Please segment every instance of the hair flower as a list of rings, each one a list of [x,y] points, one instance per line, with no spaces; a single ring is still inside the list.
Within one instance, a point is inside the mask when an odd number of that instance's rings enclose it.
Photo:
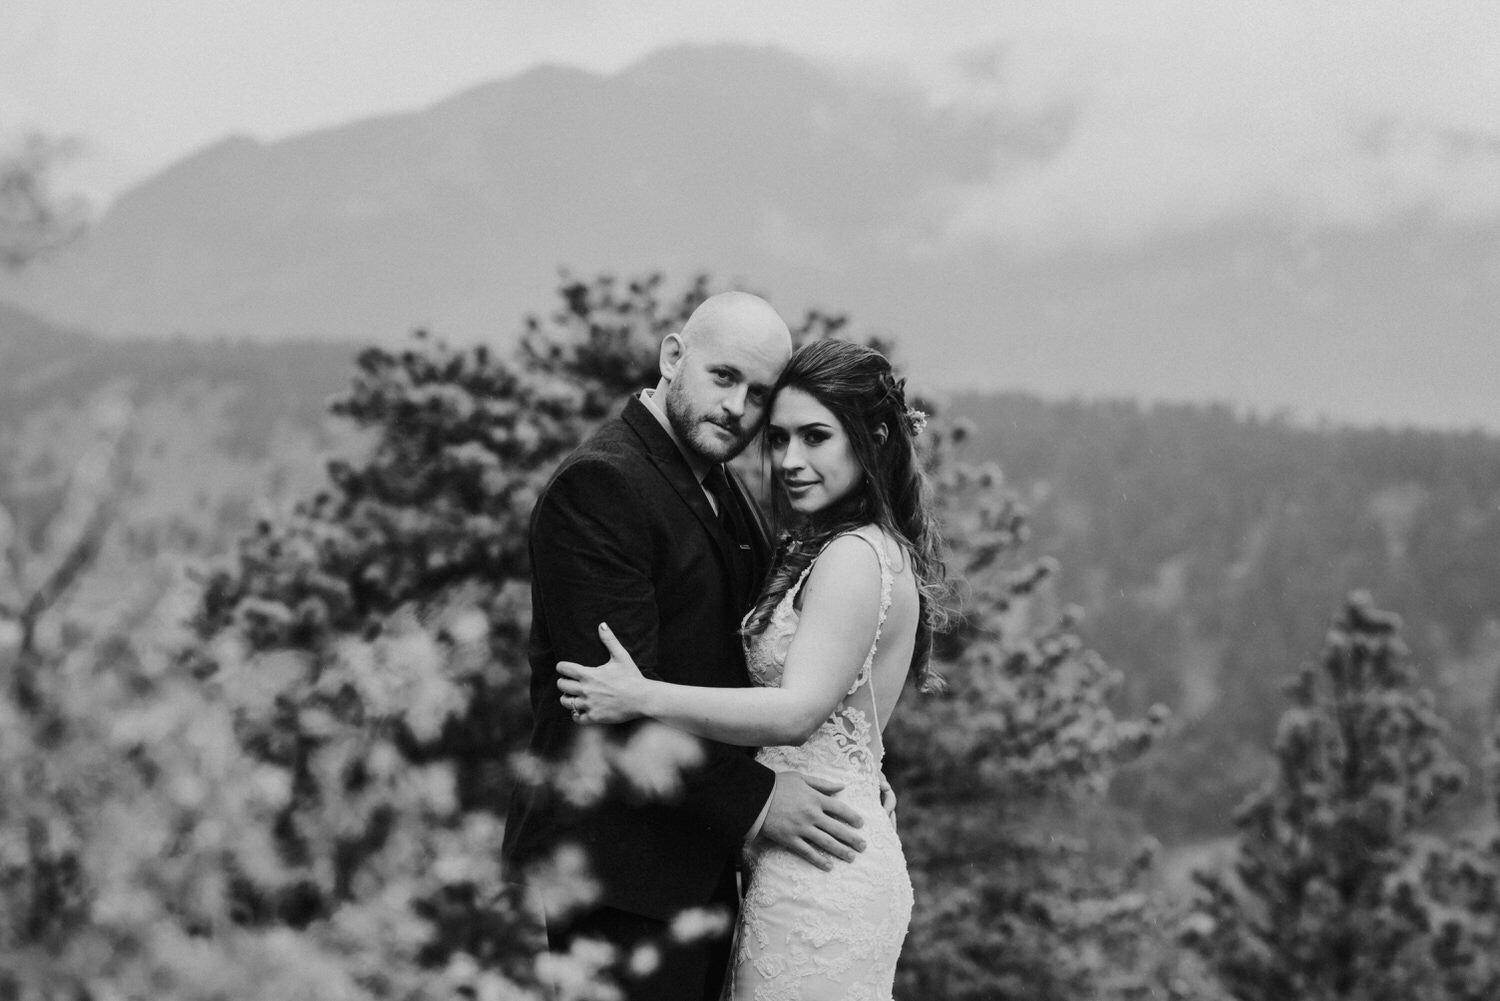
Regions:
[[[904,415],[912,435],[919,435],[926,429],[928,418],[928,413],[914,408],[908,407]]]

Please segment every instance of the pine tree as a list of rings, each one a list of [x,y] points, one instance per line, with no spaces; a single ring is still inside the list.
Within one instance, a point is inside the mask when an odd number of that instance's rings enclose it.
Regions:
[[[19,761],[86,762],[55,775],[23,770],[14,798],[40,810],[0,815],[0,826],[44,823],[69,834],[52,868],[85,872],[53,910],[77,919],[44,943],[55,952],[36,972],[75,985],[104,970],[174,985],[160,997],[203,996],[213,967],[234,996],[393,998],[524,996],[530,975],[523,905],[501,885],[493,856],[510,766],[525,736],[526,525],[533,500],[555,463],[632,390],[655,381],[657,345],[709,291],[706,278],[669,297],[657,276],[630,282],[564,279],[557,311],[528,321],[514,356],[422,339],[403,351],[364,351],[352,388],[334,407],[368,433],[368,455],[331,466],[328,488],[282,521],[265,521],[241,544],[236,564],[209,581],[183,657],[131,656],[127,671],[86,656],[45,693],[53,714],[10,746]],[[1019,557],[1025,514],[994,471],[967,468],[953,454],[964,427],[934,420],[927,447],[953,549],[953,569],[970,587],[963,625],[940,651],[952,693],[925,702],[909,695],[890,741],[919,904],[901,980],[906,997],[1129,997],[1105,975],[1112,962],[1129,960],[1147,908],[1127,866],[1093,865],[1081,843],[1052,840],[1030,815],[1077,792],[1098,792],[1112,764],[1141,752],[1157,723],[1116,721],[1105,702],[1119,676],[1072,635],[1072,616],[1033,598],[1053,566]],[[112,817],[148,818],[171,817],[170,830],[100,848]],[[619,763],[598,743],[564,777],[587,787]],[[798,340],[844,331],[844,317],[810,312],[793,333]],[[98,892],[106,885],[137,905],[100,924]],[[124,731],[91,725],[107,716],[143,721]],[[245,790],[231,798],[191,794],[208,786]],[[580,998],[593,990],[585,969],[572,971]],[[122,796],[90,795],[99,774]],[[127,681],[120,687],[97,684],[109,670]]]
[[[1081,643],[1075,632],[1079,609],[1055,609],[1045,584],[1058,570],[1055,560],[1026,558],[1027,511],[993,466],[980,468],[958,460],[958,452],[969,428],[961,422],[931,432],[931,464],[951,549],[950,572],[964,584],[963,622],[938,650],[949,673],[948,692],[927,701],[908,699],[890,727],[888,768],[902,796],[901,832],[917,891],[917,905],[898,977],[898,995],[959,1001],[1145,997],[1172,974],[1145,969],[1156,903],[1141,885],[1151,853],[1139,844],[1126,859],[1096,855],[1069,822],[1075,806],[1098,800],[1113,768],[1144,753],[1160,731],[1166,712],[1158,706],[1147,720],[1118,720],[1106,704],[1121,675]]]
[[[460,770],[460,800],[474,808],[495,807],[506,775],[496,765],[524,734],[525,527],[529,508],[552,466],[631,391],[656,380],[656,346],[710,291],[702,277],[679,296],[666,298],[658,276],[623,284],[607,277],[563,283],[560,307],[547,322],[529,320],[515,359],[425,342],[402,353],[366,351],[354,389],[335,408],[373,433],[369,459],[331,468],[331,488],[282,526],[268,524],[242,548],[239,568],[216,579],[204,607],[206,633],[231,623],[259,649],[312,649],[350,632],[378,630],[397,607],[439,608],[456,593],[486,612],[494,655],[480,676],[463,679],[475,695],[417,755],[451,759]],[[955,458],[964,427],[934,421],[926,445],[955,553],[955,572],[971,586],[966,626],[942,654],[954,664],[953,695],[927,704],[910,698],[892,744],[912,749],[892,779],[906,792],[913,863],[922,898],[901,983],[921,997],[1061,997],[1097,986],[1105,951],[1128,946],[1144,917],[1145,901],[1115,868],[1084,865],[1081,846],[1053,841],[1025,815],[1076,790],[1099,791],[1108,768],[1145,748],[1157,723],[1120,723],[1104,705],[1119,677],[1101,659],[1080,649],[1068,617],[1034,628],[1025,619],[1040,613],[1026,600],[1053,567],[1018,557],[1025,515],[994,470],[973,470]],[[794,329],[794,341],[845,332],[841,315],[811,312]],[[1055,991],[996,995],[992,988],[1012,973],[1025,983],[1052,978]],[[996,956],[1013,957],[1009,973],[993,973]],[[979,893],[972,903],[952,893],[958,883]],[[296,746],[308,738],[283,733],[276,746]],[[329,710],[353,720],[358,701]],[[990,950],[987,939],[998,932],[1004,947]]]
[[[495,968],[521,983],[529,950],[520,902],[499,884],[494,868],[472,864],[473,832],[489,831],[492,862],[502,808],[530,726],[524,644],[529,620],[526,533],[535,498],[556,463],[634,390],[656,382],[658,345],[710,292],[702,276],[673,297],[664,293],[659,275],[621,283],[608,275],[581,282],[564,276],[559,305],[547,318],[528,317],[514,353],[501,357],[483,345],[459,350],[421,334],[405,351],[363,351],[352,387],[332,408],[369,433],[369,452],[358,460],[331,463],[328,487],[281,522],[266,520],[241,544],[236,563],[210,580],[196,620],[201,642],[188,652],[189,668],[204,680],[256,695],[239,719],[236,735],[254,757],[289,774],[291,792],[274,823],[282,856],[295,861],[301,878],[263,887],[243,886],[240,910],[253,922],[323,923],[361,906],[375,873],[409,890],[406,906],[426,938],[415,954],[403,939],[404,955],[432,968],[471,963],[479,976]],[[631,777],[618,758],[642,752],[585,737],[579,757],[553,777],[583,796],[595,793],[610,770]],[[462,845],[446,881],[402,868],[419,862],[430,837]],[[558,857],[559,876],[586,898],[590,881],[570,858]],[[410,793],[450,776],[452,800],[437,806]],[[814,337],[836,328],[841,321],[811,313],[796,333]],[[566,973],[570,996],[586,997],[595,989],[586,969]]]
[[[498,354],[485,345],[459,349],[421,334],[404,350],[369,349],[359,354],[353,386],[331,409],[371,435],[370,451],[356,461],[333,461],[327,487],[283,521],[264,520],[241,544],[235,565],[215,575],[206,590],[198,627],[206,638],[230,628],[255,650],[316,650],[349,635],[377,634],[396,610],[410,607],[424,620],[438,620],[445,606],[476,607],[485,613],[492,656],[478,672],[461,680],[469,695],[464,710],[416,754],[453,758],[460,769],[460,797],[466,805],[493,809],[506,798],[506,757],[522,750],[529,725],[525,647],[529,618],[528,520],[535,500],[555,465],[632,392],[656,383],[659,341],[681,325],[711,291],[708,277],[699,274],[677,293],[666,293],[661,275],[622,281],[606,274],[585,281],[564,275],[556,308],[545,317],[527,316],[514,354]],[[843,318],[812,312],[794,330],[795,339],[826,335],[842,326]]]
[[[1275,745],[1275,771],[1266,784],[1243,803],[1234,818],[1241,835],[1233,874],[1196,873],[1204,894],[1188,926],[1188,939],[1215,970],[1228,992],[1240,1001],[1394,1001],[1494,997],[1496,870],[1483,851],[1449,845],[1423,828],[1461,787],[1463,774],[1442,743],[1445,730],[1429,692],[1417,691],[1396,616],[1376,610],[1367,594],[1355,593],[1334,620],[1320,661],[1303,667],[1288,686],[1292,705],[1282,718]]]

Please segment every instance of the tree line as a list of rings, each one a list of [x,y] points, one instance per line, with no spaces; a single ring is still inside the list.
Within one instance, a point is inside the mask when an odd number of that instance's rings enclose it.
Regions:
[[[526,519],[553,465],[632,390],[654,381],[656,344],[712,290],[706,277],[671,290],[659,276],[630,279],[564,278],[554,310],[528,318],[513,353],[418,338],[402,349],[365,349],[333,412],[368,435],[368,451],[329,465],[326,484],[288,516],[257,523],[218,573],[129,592],[107,619],[71,620],[64,596],[87,562],[123,481],[107,476],[71,484],[75,521],[5,539],[17,573],[5,610],[0,732],[0,998],[536,998],[535,919],[496,859],[507,788],[525,760]],[[1267,784],[1242,807],[1240,854],[1232,871],[1204,874],[1201,894],[1185,904],[1164,899],[1152,881],[1152,845],[1127,833],[1105,840],[1083,837],[1116,769],[1149,753],[1169,723],[1164,711],[1115,712],[1122,674],[1081,639],[1079,610],[1058,599],[1056,560],[1031,552],[1028,508],[993,466],[965,460],[978,428],[958,415],[937,414],[924,443],[950,543],[949,570],[966,583],[959,623],[938,649],[948,692],[909,701],[889,732],[888,770],[902,799],[901,830],[919,896],[897,988],[905,998],[1476,998],[1494,996],[1496,846],[1433,836],[1422,824],[1457,788],[1462,770],[1442,752],[1443,721],[1418,690],[1391,618],[1355,598],[1335,622],[1325,655],[1298,675]],[[583,794],[640,750],[596,744],[553,778]],[[851,336],[846,317],[807,313],[796,337]],[[608,997],[587,968],[555,970],[570,997]],[[560,851],[556,877],[588,893],[586,861]]]

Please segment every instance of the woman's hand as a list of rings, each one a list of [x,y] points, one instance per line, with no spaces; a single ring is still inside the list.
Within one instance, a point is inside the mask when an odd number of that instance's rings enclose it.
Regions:
[[[621,723],[645,715],[642,704],[649,682],[606,624],[600,623],[599,634],[611,658],[595,668],[565,661],[558,664],[559,679],[557,685],[562,694],[561,701],[578,723],[605,724]]]

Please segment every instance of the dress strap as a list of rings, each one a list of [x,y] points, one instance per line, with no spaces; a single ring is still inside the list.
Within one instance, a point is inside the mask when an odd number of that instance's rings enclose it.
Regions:
[[[881,586],[879,614],[875,635],[864,662],[853,684],[845,695],[853,695],[861,686],[869,683],[877,647],[892,604],[894,573],[886,548],[884,534],[880,535],[879,541],[871,538],[861,529],[847,534],[863,541],[874,550],[880,566]],[[875,710],[876,725],[878,729],[878,710]],[[872,691],[871,704],[874,709],[874,700]]]
[[[846,696],[852,695],[862,686],[869,682],[877,647],[892,604],[894,577],[894,571],[887,551],[884,533],[879,533],[879,542],[865,534],[867,526],[830,538],[820,550],[818,555],[838,538],[847,537],[857,538],[869,545],[876,554],[880,569],[881,587],[879,615],[873,640],[864,662]],[[788,593],[787,600],[794,603],[816,562],[816,557],[801,572],[798,579]],[[874,708],[873,691],[871,701],[878,729],[878,710]]]

